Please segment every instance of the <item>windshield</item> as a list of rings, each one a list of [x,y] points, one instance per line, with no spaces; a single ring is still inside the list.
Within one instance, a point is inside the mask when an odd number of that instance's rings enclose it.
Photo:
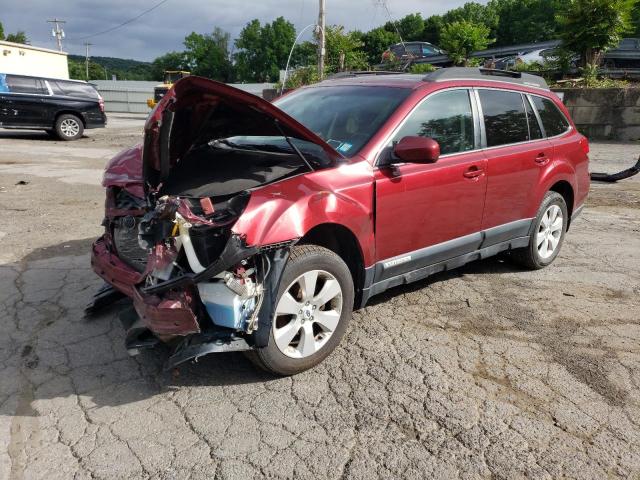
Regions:
[[[410,94],[410,89],[373,86],[323,86],[300,89],[273,103],[282,110],[315,133],[344,156],[350,157],[358,153],[377,131],[399,105]]]

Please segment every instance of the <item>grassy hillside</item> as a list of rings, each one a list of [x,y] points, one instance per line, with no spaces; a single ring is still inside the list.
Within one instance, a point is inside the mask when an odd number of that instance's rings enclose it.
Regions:
[[[89,73],[90,79],[105,79],[105,68],[106,70],[106,78],[111,79],[112,75],[116,75],[118,80],[154,80],[152,73],[152,67],[151,63],[128,59],[109,57],[92,56],[90,59],[90,66]],[[78,55],[68,55],[70,77],[85,80],[85,57]]]

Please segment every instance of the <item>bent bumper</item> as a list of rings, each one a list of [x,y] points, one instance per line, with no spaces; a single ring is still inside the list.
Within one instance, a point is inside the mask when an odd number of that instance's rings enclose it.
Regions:
[[[108,283],[129,297],[133,298],[133,292],[134,286],[142,280],[143,274],[136,271],[119,259],[117,255],[111,253],[107,247],[104,237],[100,237],[92,246],[91,264],[95,273]]]
[[[187,335],[200,332],[200,328],[194,310],[192,297],[185,291],[177,293],[172,291],[164,295],[146,295],[140,292],[136,286],[142,281],[144,274],[136,271],[127,265],[108,249],[104,237],[100,237],[92,246],[91,265],[96,274],[118,290],[133,299],[134,307],[140,318],[147,328],[156,335],[163,338],[179,335]]]

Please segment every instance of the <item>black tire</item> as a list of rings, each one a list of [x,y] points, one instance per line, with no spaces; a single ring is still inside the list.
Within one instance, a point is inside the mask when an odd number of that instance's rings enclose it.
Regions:
[[[333,276],[340,286],[342,296],[341,311],[337,326],[328,339],[316,352],[309,356],[301,358],[292,358],[284,354],[276,344],[273,326],[270,332],[268,346],[247,353],[247,357],[256,365],[273,374],[285,376],[296,374],[311,368],[323,361],[335,348],[339,343],[345,332],[352,314],[354,299],[354,289],[353,280],[349,269],[342,259],[332,251],[316,245],[303,245],[293,247],[282,277],[275,308],[285,292],[289,291],[293,283],[302,275],[313,270],[320,270],[328,273]]]
[[[59,139],[67,141],[75,140],[82,137],[84,129],[83,123],[81,119],[75,115],[71,114],[63,114],[56,119],[55,128],[55,132]]]
[[[529,243],[527,247],[516,249],[511,252],[511,258],[521,265],[529,269],[535,270],[543,268],[550,264],[554,261],[562,247],[568,224],[568,209],[564,199],[559,193],[552,191],[548,191],[545,195],[535,218]],[[562,214],[562,227],[557,245],[549,257],[543,258],[538,249],[538,232],[544,231],[544,226],[541,226],[544,217],[548,209],[554,205],[559,207]]]

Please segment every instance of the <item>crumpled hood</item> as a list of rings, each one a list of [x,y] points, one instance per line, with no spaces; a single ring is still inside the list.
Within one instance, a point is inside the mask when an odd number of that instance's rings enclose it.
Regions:
[[[103,187],[120,187],[125,189],[134,195],[140,198],[144,198],[142,167],[142,145],[138,144],[120,152],[110,159],[106,164],[103,176],[102,183]]]
[[[149,185],[156,186],[167,176],[169,172],[191,148],[204,144],[216,139],[242,135],[251,136],[282,136],[282,132],[291,137],[310,142],[320,146],[332,161],[342,158],[340,154],[317,135],[269,102],[259,97],[222,83],[195,76],[190,76],[176,82],[153,110],[146,122],[143,156],[143,176]]]

